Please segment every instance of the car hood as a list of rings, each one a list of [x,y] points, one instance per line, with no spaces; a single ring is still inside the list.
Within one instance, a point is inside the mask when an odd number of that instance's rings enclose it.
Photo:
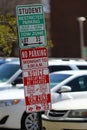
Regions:
[[[4,100],[15,99],[24,99],[24,89],[22,88],[10,88],[8,89],[0,90],[0,100]]]
[[[81,99],[71,99],[63,101],[58,101],[60,102],[55,103],[52,105],[52,109],[57,110],[70,110],[83,109],[87,109],[87,98],[83,98]]]
[[[0,90],[9,88],[13,87],[11,86],[13,85],[6,82],[2,83],[0,81]]]

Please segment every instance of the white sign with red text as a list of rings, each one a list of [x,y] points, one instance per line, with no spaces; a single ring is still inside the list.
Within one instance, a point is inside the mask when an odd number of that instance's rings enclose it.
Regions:
[[[49,84],[49,72],[48,68],[42,68],[44,69],[40,68],[42,69],[33,69],[26,71],[24,69],[23,74],[23,75],[25,90],[25,100],[26,104],[27,112],[39,111],[43,111],[46,110],[51,109],[51,98]]]
[[[27,112],[42,111],[51,109],[51,98],[49,81],[49,77],[48,60],[48,52],[47,48],[43,47],[39,48],[33,48],[25,49],[21,49],[20,54],[21,52],[21,59],[23,74],[24,89],[25,95],[26,110]]]
[[[30,69],[41,68],[48,67],[48,52],[47,48],[35,48],[31,49],[22,49],[21,52],[21,56],[22,62],[21,60],[22,64],[22,68],[23,70]]]

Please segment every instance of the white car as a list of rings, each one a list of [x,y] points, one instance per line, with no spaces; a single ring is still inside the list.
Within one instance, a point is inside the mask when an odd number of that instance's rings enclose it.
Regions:
[[[0,122],[0,128],[10,128],[26,130],[38,130],[40,125],[39,126],[38,117],[38,113],[26,113],[26,111],[24,101],[24,93],[22,75],[22,71],[20,67],[20,62],[18,61],[11,61],[0,66]],[[72,91],[71,90],[70,85],[66,84],[80,77],[81,77],[81,79],[84,79],[84,77],[87,77],[87,71],[82,71],[76,70],[78,71],[73,71],[67,72],[69,71],[56,72],[57,75],[55,75],[55,73],[50,74],[50,87],[54,87],[52,89],[51,97],[52,95],[52,101],[55,102],[68,99],[77,98],[81,98],[86,96],[87,94],[86,87],[84,87],[84,83],[83,80],[82,80],[79,82],[84,90],[83,92],[82,89],[79,93],[77,89],[76,92]],[[70,91],[68,92],[64,92],[63,94],[63,91]],[[62,73],[62,77],[61,79],[61,75]],[[67,85],[69,86],[64,86]],[[58,75],[59,73],[59,77]],[[87,83],[87,80],[86,81]]]
[[[50,81],[51,93],[52,103],[53,103],[64,100],[71,99],[79,98],[83,98],[87,97],[87,70],[72,70],[68,71],[69,70],[65,71],[62,71],[54,72],[50,74]]]
[[[50,74],[50,87],[52,92],[51,96],[52,98],[52,102],[54,102],[67,99],[70,98],[82,97],[86,96],[87,92],[87,88],[85,84],[87,84],[87,70],[75,70],[71,71],[73,70],[67,71],[69,70],[66,71],[54,72]],[[23,84],[22,75],[22,71],[20,67],[20,62],[18,61],[12,61],[7,63],[6,63],[0,66],[0,90],[3,89],[16,87],[23,86],[21,87],[25,86]],[[63,90],[61,89],[64,89],[64,91],[68,91],[69,92],[61,93]]]
[[[4,88],[13,87],[14,85],[14,88],[16,84],[16,87],[19,83],[20,84],[23,86],[22,76],[22,72],[20,64],[19,58],[8,58],[6,59],[6,63],[2,64],[4,65],[0,65],[0,89],[3,88],[4,85]],[[56,60],[52,60],[52,62],[51,61],[50,59],[49,65],[51,67],[52,67],[52,63],[53,65],[54,69],[57,68],[54,64],[56,63],[56,64],[61,62],[59,61],[60,62],[56,62]],[[86,62],[82,61],[82,65],[85,66],[86,66]],[[52,72],[51,68],[48,69],[50,70],[48,71]],[[68,66],[68,62],[66,62],[66,63]],[[8,60],[10,62],[7,62]],[[53,62],[55,61],[55,63]],[[63,63],[65,64],[65,62]],[[74,67],[73,69],[75,69]],[[50,63],[51,62],[51,65]],[[73,63],[74,65],[74,62]],[[79,62],[78,63],[79,65]],[[81,63],[80,64],[81,66]]]
[[[24,92],[23,85],[21,81],[21,76],[18,76],[18,74],[21,75],[22,73],[21,69],[20,71],[19,69],[14,76],[9,80],[11,83],[8,82],[7,86],[11,86],[12,87],[8,87],[8,89],[0,89],[0,119],[1,123],[0,124],[0,128],[9,128],[13,129],[30,130],[38,130],[40,126],[40,123],[38,119],[38,113],[26,113],[25,103],[24,98]],[[87,97],[87,90],[83,91],[77,92],[79,91],[74,92],[70,92],[71,91],[71,90],[70,86],[63,86],[59,85],[62,86],[58,89],[59,91],[59,93],[55,91],[51,93],[51,95],[53,99],[54,102],[59,102],[64,100],[67,101],[68,99],[72,99],[76,98],[80,99],[84,97]],[[87,78],[87,71],[80,71],[76,70],[78,71],[73,72],[75,71],[64,72],[66,71],[58,72],[55,73],[57,74],[56,76],[54,72],[53,75],[51,72],[50,76],[50,80],[52,84],[49,84],[53,86],[54,84],[55,86],[57,82],[58,85],[58,81],[60,82],[59,84],[61,84],[66,81],[71,81],[71,80],[76,78],[76,79],[81,76],[81,78],[86,76]],[[14,82],[12,84],[11,79],[16,79],[12,81]],[[59,74],[60,79],[57,77],[58,75]],[[62,76],[62,80],[61,78],[61,74],[63,74]],[[83,82],[81,82],[79,83],[83,84]],[[56,88],[57,86],[53,87]],[[65,91],[70,91],[68,92]],[[5,83],[4,85],[6,85]],[[54,88],[53,90],[55,90]],[[64,90],[64,94],[63,92]],[[14,77],[16,78],[13,78]],[[87,83],[87,80],[86,81]],[[18,82],[19,81],[21,82]],[[12,86],[13,85],[13,88]]]
[[[20,88],[15,88],[11,89],[11,88],[3,90],[0,91],[0,128],[16,129],[27,130],[38,130],[40,126],[39,114],[34,112],[35,113],[26,113],[26,110],[24,98],[24,90],[21,86]]]
[[[65,58],[65,59],[60,58],[62,59],[56,58],[49,58],[48,61],[48,66],[50,73],[53,72],[57,71],[70,70],[87,70],[87,61],[83,59],[69,59]]]
[[[14,87],[18,84],[21,84],[23,87],[22,75],[22,71],[20,67],[20,63],[19,60],[14,60],[16,61],[10,61],[5,63],[1,65],[0,66],[0,90],[5,88]]]
[[[31,113],[26,113],[25,101],[24,94],[24,88],[22,76],[22,71],[20,67],[20,63],[19,60],[15,60],[15,61],[8,62],[0,66],[0,128],[16,129],[27,130],[38,130],[41,126],[39,125],[41,121],[39,120],[40,116],[40,113],[35,113],[37,112]]]
[[[55,103],[52,105],[52,109],[48,111],[44,112],[46,113],[42,115],[42,120],[43,128],[46,130],[54,130],[52,129],[57,130],[87,130],[87,98],[82,98],[77,99],[71,99],[62,101]]]

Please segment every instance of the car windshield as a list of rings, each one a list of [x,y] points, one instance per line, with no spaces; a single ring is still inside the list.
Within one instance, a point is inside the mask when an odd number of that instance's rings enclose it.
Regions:
[[[0,59],[0,65],[4,64],[6,61],[4,59]]]
[[[50,88],[52,88],[64,80],[71,76],[70,74],[50,74]]]
[[[20,67],[20,65],[18,64],[4,64],[0,66],[0,82],[6,82],[14,73],[15,75],[15,73]]]

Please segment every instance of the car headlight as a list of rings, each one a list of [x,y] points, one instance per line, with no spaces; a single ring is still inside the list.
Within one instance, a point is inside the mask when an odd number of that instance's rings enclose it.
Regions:
[[[68,117],[71,118],[87,118],[87,110],[72,110],[68,113]]]
[[[6,100],[0,101],[0,107],[3,107],[15,105],[19,103],[21,101],[19,99],[15,99],[13,100]]]

